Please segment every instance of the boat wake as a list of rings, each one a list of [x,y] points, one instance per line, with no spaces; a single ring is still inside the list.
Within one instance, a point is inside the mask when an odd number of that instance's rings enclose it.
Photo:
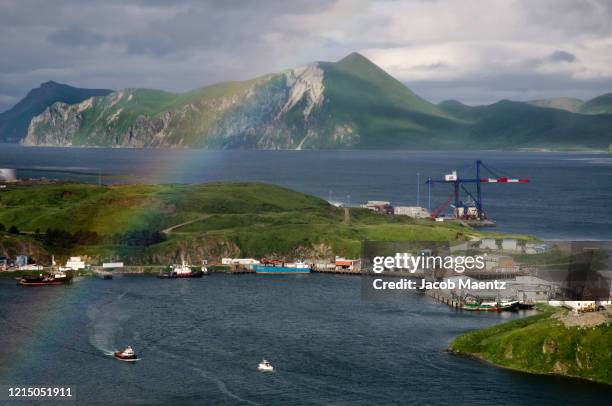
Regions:
[[[89,341],[92,346],[107,356],[113,356],[115,351],[112,349],[116,347],[116,337],[121,335],[123,330],[121,326],[125,321],[129,319],[130,315],[125,313],[121,305],[116,301],[120,301],[128,292],[127,291],[111,299],[107,302],[102,304],[92,304],[87,310],[87,314],[90,320],[89,327]]]
[[[247,399],[245,399],[237,395],[228,389],[225,383],[221,380],[217,378],[207,371],[202,369],[195,365],[193,361],[175,355],[167,351],[162,350],[158,349],[159,352],[169,357],[179,361],[184,364],[189,364],[189,368],[193,371],[197,373],[204,378],[208,380],[213,382],[223,394],[231,398],[240,402],[249,404],[254,405],[258,405],[260,404]]]

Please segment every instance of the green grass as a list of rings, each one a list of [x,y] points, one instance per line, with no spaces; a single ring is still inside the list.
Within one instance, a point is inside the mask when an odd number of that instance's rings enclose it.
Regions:
[[[70,253],[102,257],[117,255],[158,263],[175,257],[184,251],[193,257],[233,255],[261,257],[268,256],[306,257],[310,255],[330,257],[334,255],[359,256],[362,240],[402,241],[419,240],[444,241],[462,240],[478,234],[471,229],[454,224],[440,224],[429,221],[418,221],[405,217],[386,216],[363,209],[350,209],[350,223],[344,224],[344,209],[332,206],[322,199],[277,186],[260,183],[233,182],[195,185],[131,185],[103,186],[69,183],[33,186],[12,186],[0,192],[0,221],[7,229],[14,224],[23,232],[32,233],[39,229],[42,233],[51,228],[72,232],[93,231],[102,237],[111,237],[141,230],[160,231],[179,225],[168,233],[166,241],[145,247],[113,245],[105,238],[104,243],[72,248]],[[53,252],[60,255],[68,252]]]
[[[465,334],[455,339],[449,347],[452,351],[473,356],[500,366],[527,372],[541,374],[559,374],[593,380],[612,384],[612,328],[609,324],[583,329],[566,327],[551,315],[560,310],[547,307],[540,314]]]

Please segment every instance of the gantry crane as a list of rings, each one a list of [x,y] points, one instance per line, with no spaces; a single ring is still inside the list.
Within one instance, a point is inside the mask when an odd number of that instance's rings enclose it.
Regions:
[[[476,174],[475,178],[461,178],[456,171],[445,175],[444,179],[436,180],[430,178],[426,182],[429,188],[429,209],[432,217],[435,218],[442,214],[454,199],[454,211],[455,217],[464,219],[483,220],[487,219],[486,213],[484,212],[482,202],[482,183],[525,183],[529,182],[529,178],[509,178],[498,175],[480,160],[475,161],[476,169]],[[447,200],[431,212],[431,186],[436,183],[444,183],[453,185],[453,191]],[[460,193],[462,190],[473,202],[465,202],[461,200]],[[494,177],[482,178],[482,169],[484,169]],[[476,189],[475,194],[468,189],[467,184],[474,184]]]

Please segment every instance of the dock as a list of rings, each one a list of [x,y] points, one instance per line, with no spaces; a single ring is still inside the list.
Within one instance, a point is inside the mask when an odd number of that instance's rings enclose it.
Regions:
[[[458,309],[462,309],[464,305],[463,301],[451,294],[443,291],[435,290],[428,290],[424,293],[428,296],[441,303],[447,304],[450,307]]]

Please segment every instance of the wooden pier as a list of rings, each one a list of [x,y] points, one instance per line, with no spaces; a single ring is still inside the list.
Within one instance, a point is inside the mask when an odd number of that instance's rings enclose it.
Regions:
[[[450,294],[443,292],[432,290],[428,290],[424,293],[428,296],[441,303],[447,304],[450,307],[458,309],[462,309],[464,305],[464,302],[458,298]]]

